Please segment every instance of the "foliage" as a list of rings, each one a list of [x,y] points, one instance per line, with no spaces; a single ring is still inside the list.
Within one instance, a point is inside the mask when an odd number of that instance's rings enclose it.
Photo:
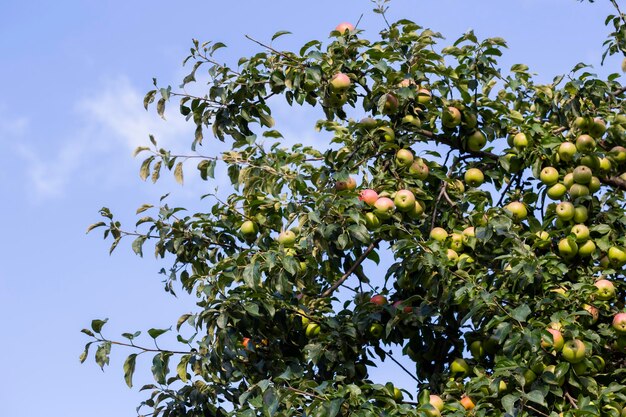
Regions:
[[[155,340],[169,330],[149,329],[155,348],[139,345],[140,332],[122,334],[126,341],[112,341],[101,334],[106,320],[93,320],[82,362],[91,344],[97,345],[96,363],[106,366],[113,344],[133,347],[124,365],[124,379],[131,387],[137,356],[152,354],[153,383],[143,387],[151,396],[141,404],[161,416],[306,416],[451,415],[621,415],[626,402],[625,336],[612,326],[613,317],[624,310],[626,287],[622,268],[626,261],[625,179],[621,177],[626,159],[626,123],[622,86],[616,73],[599,80],[582,63],[549,84],[536,84],[526,65],[516,64],[506,73],[496,62],[507,44],[502,38],[479,39],[470,31],[443,49],[441,35],[405,19],[387,25],[376,41],[363,38],[359,30],[333,31],[328,44],[313,39],[297,51],[281,51],[257,41],[264,50],[229,67],[214,58],[224,44],[195,42],[185,63],[194,65],[178,90],[158,87],[145,96],[146,109],[155,102],[161,117],[172,98],[180,98],[179,112],[197,126],[192,151],[207,146],[207,131],[230,148],[219,155],[175,155],[159,147],[155,138],[136,153],[150,153],[141,166],[140,177],[157,181],[164,167],[182,184],[184,164],[196,159],[199,177],[210,182],[226,174],[234,188],[225,200],[214,194],[203,196],[212,204],[207,211],[190,214],[181,207],[143,205],[135,230],[125,230],[106,207],[100,211],[105,220],[89,228],[105,227],[104,238],[113,238],[112,252],[123,237],[133,237],[132,249],[141,256],[145,242],[154,241],[155,256],[176,258],[167,279],[167,290],[174,293],[177,285],[197,298],[197,308],[177,321],[177,350],[160,349]],[[275,126],[272,109],[280,99],[291,105],[321,107],[325,116],[314,125],[332,138],[328,145],[282,147],[283,135]],[[369,380],[367,370],[381,359],[394,359],[393,346],[416,366],[407,372],[416,380],[416,390],[401,395],[390,382]],[[606,45],[606,55],[624,51],[624,15],[619,12],[606,20],[616,28]],[[358,196],[367,188],[395,201],[395,210],[375,209]],[[183,91],[202,69],[209,78],[206,95],[194,96]],[[571,359],[568,350],[575,339],[585,344],[584,360]],[[613,296],[600,296],[596,281],[609,279],[617,290]],[[418,201],[405,210],[397,196],[409,189]],[[446,404],[441,412],[430,405],[430,394],[438,394]],[[334,87],[333,77],[339,73],[349,76],[349,86]],[[548,166],[559,172],[557,180],[542,180],[541,173]],[[484,184],[464,175],[473,167],[484,173]],[[573,218],[561,213],[560,201],[574,203]],[[594,179],[572,174],[580,165],[590,168]],[[402,149],[411,150],[408,165],[395,155]],[[393,263],[385,272],[373,265],[390,258]],[[578,234],[577,223],[587,226],[591,237]],[[434,228],[445,229],[444,237],[430,236]],[[567,346],[560,348],[555,334],[562,335]],[[375,10],[385,18],[386,1]],[[561,144],[573,145],[571,155]],[[293,231],[294,243],[284,232]],[[289,33],[277,32],[272,40]],[[349,179],[360,183],[354,190]]]

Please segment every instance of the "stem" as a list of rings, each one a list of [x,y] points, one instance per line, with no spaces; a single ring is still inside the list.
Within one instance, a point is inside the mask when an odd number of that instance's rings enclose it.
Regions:
[[[338,281],[334,283],[331,287],[322,293],[321,298],[325,298],[330,296],[340,286],[345,282],[348,278],[367,257],[371,251],[375,248],[382,239],[378,238],[368,246],[368,247],[363,253]]]
[[[155,352],[164,353],[181,354],[183,355],[193,353],[189,351],[177,351],[160,349],[148,348],[132,344],[127,343],[108,340],[103,337],[102,339],[96,338],[97,341],[102,342],[107,342],[116,345],[135,348],[140,350],[144,352]]]
[[[389,352],[387,352],[388,357],[401,368],[406,373],[419,384],[421,381],[412,373],[405,367],[393,357],[393,356],[390,350]]]

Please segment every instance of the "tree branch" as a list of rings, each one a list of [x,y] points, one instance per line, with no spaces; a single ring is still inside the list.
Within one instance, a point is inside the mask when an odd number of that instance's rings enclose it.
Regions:
[[[328,289],[322,293],[321,297],[324,298],[329,297],[336,289],[344,283],[348,278],[367,257],[371,251],[375,248],[382,239],[378,238],[368,246],[368,247],[349,269],[345,272],[343,276]]]

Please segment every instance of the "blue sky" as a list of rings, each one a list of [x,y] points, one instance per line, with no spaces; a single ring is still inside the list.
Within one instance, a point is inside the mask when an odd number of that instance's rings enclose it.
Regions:
[[[131,415],[144,394],[125,388],[121,365],[128,351],[114,350],[110,366],[103,374],[91,360],[81,366],[77,359],[87,338],[78,332],[94,318],[110,318],[105,334],[116,338],[121,332],[171,326],[181,314],[193,309],[193,301],[184,297],[175,299],[164,294],[158,270],[169,265],[149,256],[142,259],[132,255],[128,241],[111,256],[99,233],[85,235],[86,226],[98,220],[98,208],[107,205],[127,224],[133,222],[135,209],[144,203],[155,203],[160,195],[170,191],[178,204],[202,207],[198,197],[211,187],[190,179],[183,188],[166,179],[156,185],[141,182],[137,174],[140,161],[131,157],[132,148],[146,144],[149,132],[165,145],[187,150],[193,136],[191,127],[171,112],[166,123],[142,107],[143,94],[150,89],[152,77],[177,86],[185,72],[181,65],[193,39],[222,41],[229,46],[219,58],[234,63],[238,57],[258,51],[258,46],[243,38],[244,33],[265,41],[277,30],[288,30],[294,33],[275,42],[277,48],[297,47],[309,39],[324,39],[339,21],[356,21],[363,12],[361,27],[373,38],[383,23],[368,1],[190,1],[57,0],[0,1],[0,79],[4,81],[0,98],[0,190],[3,202],[0,211],[4,220],[0,276],[0,323],[3,333],[0,354],[2,415],[9,417]],[[512,1],[394,0],[389,11],[390,19],[407,18],[444,34],[449,41],[472,27],[480,37],[499,36],[508,40],[509,48],[502,60],[504,69],[517,62],[527,63],[545,82],[581,61],[594,64],[597,74],[617,73],[621,59],[615,57],[599,68],[601,45],[608,31],[603,25],[604,18],[611,10],[607,1],[592,5],[571,0],[528,0]],[[277,110],[278,127],[294,140],[320,140],[313,136],[314,113]],[[397,384],[411,387],[392,364],[384,364],[374,376],[384,382],[394,378]],[[149,382],[147,374],[137,374],[136,386]],[[137,368],[150,366],[140,361]]]

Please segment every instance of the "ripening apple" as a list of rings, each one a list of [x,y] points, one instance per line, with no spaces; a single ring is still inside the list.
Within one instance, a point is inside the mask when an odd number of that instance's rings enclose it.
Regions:
[[[330,83],[331,90],[334,92],[342,92],[348,89],[351,85],[351,81],[349,76],[341,72],[334,75],[331,80]]]
[[[590,194],[590,190],[589,189],[586,185],[575,183],[569,189],[569,193],[572,199],[576,199],[580,197],[588,196]]]
[[[380,197],[374,204],[374,212],[379,218],[383,219],[387,219],[391,217],[395,208],[394,201],[387,197]]]
[[[572,161],[577,151],[577,148],[575,144],[571,142],[563,142],[559,147],[557,152],[561,161],[563,161],[567,162]]]
[[[294,246],[296,240],[296,236],[294,232],[290,230],[285,230],[280,233],[277,238],[278,243],[284,246],[285,247],[290,247]]]
[[[596,244],[592,241],[594,240],[588,240],[578,245],[578,256],[582,258],[590,257],[596,250]]]
[[[541,346],[546,349],[551,348],[556,351],[560,351],[563,347],[565,342],[561,332],[559,330],[551,328],[546,329],[551,335],[552,341],[548,340],[542,339]]]
[[[421,180],[425,180],[428,176],[429,172],[429,167],[422,158],[416,158],[409,168],[409,174]]]
[[[596,294],[596,298],[600,300],[607,301],[613,299],[615,296],[616,292],[614,284],[610,281],[606,279],[600,279],[593,284],[597,289]]]
[[[588,240],[590,236],[590,232],[588,227],[586,225],[582,224],[575,224],[571,229],[571,233],[575,235],[576,237],[576,241],[579,242],[583,242]]]
[[[450,106],[442,112],[442,124],[443,126],[451,129],[455,128],[460,125],[462,116],[460,111],[457,107]]]
[[[475,405],[471,398],[468,396],[464,395],[460,400],[461,405],[465,408],[465,410],[469,411],[475,408]]]
[[[391,93],[387,93],[385,96],[385,102],[383,108],[383,113],[386,114],[391,114],[397,111],[399,103],[397,97]]]
[[[471,237],[475,237],[475,227],[473,226],[469,226],[463,230],[462,233],[463,238],[463,242],[466,243],[470,240]]]
[[[620,164],[626,162],[626,148],[622,146],[614,146],[609,152],[609,157],[613,159],[617,164]]]
[[[463,358],[457,358],[453,360],[453,361],[450,365],[450,371],[452,375],[457,376],[464,377],[468,375],[470,371],[470,367],[467,363]]]
[[[575,127],[581,130],[587,130],[592,121],[589,117],[586,117],[580,116],[575,119],[573,123],[574,127]]]
[[[453,249],[449,248],[448,250],[447,248],[446,255],[448,260],[453,262],[457,262],[459,258],[459,256],[457,252]]]
[[[484,147],[486,143],[486,138],[484,134],[478,130],[476,130],[466,138],[467,149],[474,152],[480,151]]]
[[[589,127],[589,134],[595,138],[599,138],[605,133],[606,129],[606,123],[600,118],[594,118],[592,123]]]
[[[588,217],[588,209],[584,206],[576,206],[574,210],[574,216],[573,218],[574,222],[579,223],[583,223],[587,221]]]
[[[351,23],[345,22],[343,22],[336,26],[335,30],[343,34],[347,31],[351,32],[354,31],[355,27]]]
[[[385,296],[381,294],[376,294],[370,298],[370,302],[379,306],[383,306],[387,304],[388,302]]]
[[[257,235],[258,231],[258,227],[255,222],[254,222],[250,220],[245,220],[242,224],[240,228],[240,231],[244,237],[249,238],[255,237]]]
[[[476,168],[470,168],[465,172],[464,177],[465,181],[469,186],[473,187],[477,187],[481,185],[484,181],[484,174],[480,169]]]
[[[555,209],[556,214],[558,218],[564,221],[569,221],[574,217],[575,209],[573,203],[567,202],[562,202],[557,205]]]
[[[578,252],[578,246],[574,240],[569,238],[565,238],[560,240],[558,244],[558,249],[561,256],[565,259],[571,259],[575,257]]]
[[[480,340],[474,340],[469,346],[469,350],[473,357],[473,358],[478,360],[483,358],[484,356],[484,349]]]
[[[582,341],[578,339],[574,339],[568,341],[565,343],[561,352],[562,355],[565,360],[573,364],[581,362],[585,358],[586,348]]]
[[[401,167],[408,167],[412,164],[414,160],[414,156],[412,152],[408,149],[401,149],[397,151],[395,159],[397,165]]]
[[[444,407],[444,403],[440,396],[431,394],[429,398],[429,403],[437,410],[441,412],[442,411]]]
[[[366,129],[371,129],[377,126],[377,122],[376,119],[369,117],[365,117],[359,121],[359,126]]]
[[[416,201],[414,194],[409,190],[404,189],[397,191],[395,197],[393,201],[397,210],[403,212],[407,212],[414,209]]]
[[[415,81],[411,78],[404,78],[399,84],[398,82],[398,87],[403,88],[409,87],[412,85],[416,85]]]
[[[591,318],[591,324],[593,324],[598,321],[599,316],[599,312],[598,308],[592,305],[586,304],[585,304],[581,307],[590,314]]]
[[[621,247],[614,246],[609,248],[607,255],[610,262],[614,267],[622,267],[626,262],[626,250]]]
[[[335,185],[335,189],[338,191],[343,191],[348,190],[352,191],[356,189],[357,185],[356,180],[352,177],[350,177],[346,180],[337,181]]]
[[[529,141],[525,133],[521,132],[518,132],[513,138],[513,145],[516,149],[521,150],[525,149],[529,144]]]
[[[448,236],[448,234],[446,230],[440,227],[434,227],[430,232],[430,238],[431,238],[437,241],[442,242],[446,240]]]
[[[528,213],[526,208],[523,203],[518,201],[513,201],[515,202],[511,202],[505,206],[505,209],[511,213],[514,221],[518,222],[526,219]]]
[[[540,173],[540,179],[545,185],[550,186],[551,186],[557,183],[559,178],[559,174],[556,168],[552,167],[544,167]]]
[[[449,247],[454,250],[458,252],[462,250],[464,246],[463,241],[464,239],[462,234],[458,233],[451,233],[450,238]]]
[[[365,216],[365,225],[368,230],[374,230],[380,227],[381,222],[378,216],[371,212],[367,212],[364,216]]]
[[[622,312],[620,312],[615,315],[612,322],[612,327],[615,331],[617,333],[621,335],[626,334],[626,313]]]
[[[393,142],[395,139],[395,133],[393,129],[387,126],[383,126],[377,129],[377,131],[378,131],[382,134],[383,138],[386,142]]]
[[[364,202],[369,206],[373,206],[379,197],[377,192],[375,190],[371,189],[365,189],[360,192],[359,199],[360,200]]]
[[[596,146],[595,140],[589,135],[584,134],[577,137],[575,145],[578,152],[585,153],[589,153],[594,151]]]
[[[424,88],[420,88],[418,91],[418,103],[422,104],[426,104],[430,102],[432,98],[432,94],[428,89]]]
[[[556,183],[548,188],[546,192],[546,194],[550,199],[555,200],[559,200],[565,195],[567,191],[567,187],[564,184],[560,183]]]

